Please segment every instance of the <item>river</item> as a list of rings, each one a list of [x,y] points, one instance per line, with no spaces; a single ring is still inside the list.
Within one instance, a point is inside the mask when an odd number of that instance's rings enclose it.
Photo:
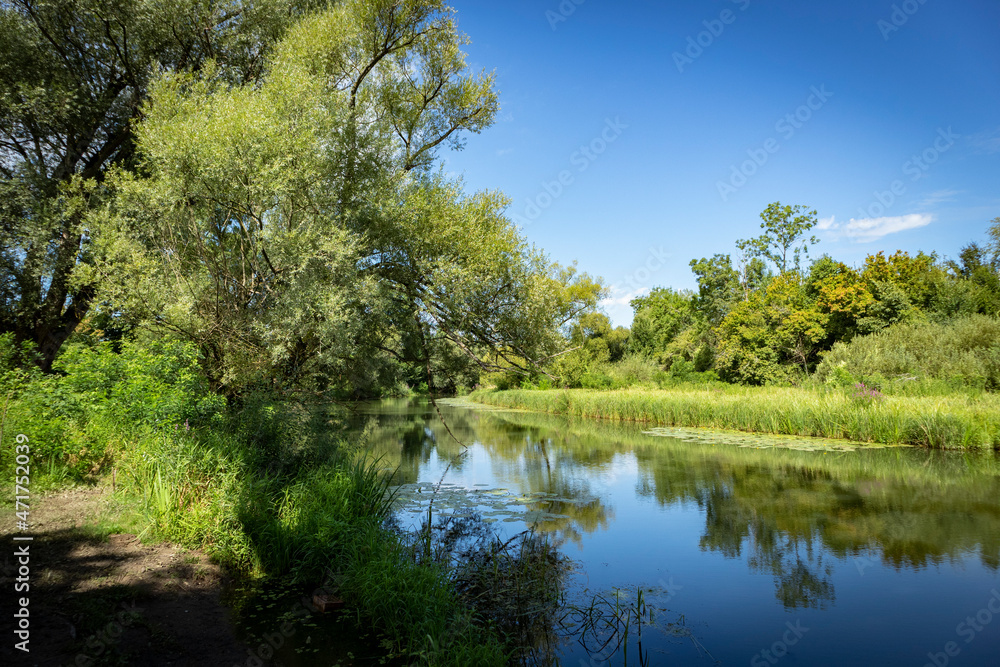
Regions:
[[[354,430],[396,475],[398,516],[403,527],[420,526],[432,497],[434,515],[477,516],[504,537],[530,528],[547,536],[572,563],[564,583],[568,602],[582,606],[595,599],[633,604],[641,590],[647,614],[640,636],[634,625],[601,648],[593,637],[563,633],[546,650],[563,665],[634,664],[713,665],[1000,665],[1000,461],[995,454],[966,454],[905,448],[849,448],[835,442],[745,437],[707,431],[650,431],[647,427],[492,409],[450,400],[440,406],[447,429],[427,400],[410,399],[361,404],[352,418]]]

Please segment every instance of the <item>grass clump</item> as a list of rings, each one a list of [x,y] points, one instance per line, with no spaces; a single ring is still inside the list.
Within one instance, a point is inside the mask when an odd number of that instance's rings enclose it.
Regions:
[[[391,652],[423,665],[505,665],[507,650],[501,636],[479,621],[453,584],[447,567],[422,561],[407,537],[390,527],[392,499],[380,460],[364,457],[364,452],[337,441],[334,436],[313,429],[329,420],[315,417],[323,409],[303,409],[258,398],[227,415],[223,424],[207,431],[179,432],[168,440],[146,441],[121,462],[133,482],[123,493],[143,498],[146,515],[156,534],[193,546],[201,546],[222,561],[254,577],[286,577],[305,582],[323,582],[337,591],[355,613],[357,621],[380,632]],[[170,448],[171,467],[165,468],[162,457],[144,447]],[[163,499],[157,495],[161,477],[169,491]],[[245,428],[254,422],[259,430]]]
[[[639,389],[612,391],[567,390],[559,391],[481,391],[471,394],[473,400],[495,406],[619,421],[643,422],[667,426],[705,427],[774,434],[847,439],[854,441],[898,445],[917,445],[940,448],[1000,449],[1000,397],[989,394],[978,396],[885,396],[868,389],[862,397],[856,389],[724,386],[705,389],[688,388],[659,390]]]

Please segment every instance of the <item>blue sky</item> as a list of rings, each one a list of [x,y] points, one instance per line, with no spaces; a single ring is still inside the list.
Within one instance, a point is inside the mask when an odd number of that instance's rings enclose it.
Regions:
[[[1000,4],[993,0],[843,0],[836,2],[733,0],[655,2],[596,0],[453,0],[460,27],[473,40],[467,49],[472,67],[496,71],[502,111],[495,126],[468,138],[464,151],[444,153],[448,171],[464,175],[468,190],[500,189],[513,200],[508,215],[523,225],[525,236],[562,264],[577,260],[581,269],[604,278],[615,290],[605,309],[618,325],[632,322],[628,299],[653,287],[695,288],[689,260],[734,251],[734,241],[759,234],[760,212],[773,200],[817,209],[822,229],[813,257],[824,252],[855,266],[877,250],[933,251],[953,258],[969,241],[982,241],[989,221],[1000,214]]]

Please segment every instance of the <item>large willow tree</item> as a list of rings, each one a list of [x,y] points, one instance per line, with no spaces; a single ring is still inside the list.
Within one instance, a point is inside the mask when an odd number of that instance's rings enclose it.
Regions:
[[[14,333],[19,341],[35,343],[42,367],[48,369],[60,346],[92,309],[98,286],[78,269],[94,260],[84,218],[102,200],[101,184],[110,168],[132,168],[135,142],[133,128],[152,79],[165,71],[197,71],[210,60],[218,77],[239,84],[258,80],[273,46],[291,23],[320,3],[303,0],[0,0],[0,333]]]
[[[492,123],[498,108],[492,75],[468,71],[452,10],[434,0],[352,0],[308,16],[293,27],[269,59],[260,83],[240,84],[212,66],[195,73],[166,71],[153,86],[137,131],[140,170],[120,173],[113,181],[115,199],[95,225],[102,262],[95,265],[92,279],[105,285],[106,299],[198,344],[205,351],[208,376],[222,389],[233,393],[260,382],[285,387],[368,387],[389,381],[385,374],[395,363],[417,364],[433,377],[433,364],[457,352],[484,368],[535,370],[534,363],[561,350],[560,326],[595,303],[602,288],[585,277],[555,266],[526,244],[504,215],[507,199],[495,192],[466,193],[434,167],[441,146],[460,146],[462,132],[478,132]]]

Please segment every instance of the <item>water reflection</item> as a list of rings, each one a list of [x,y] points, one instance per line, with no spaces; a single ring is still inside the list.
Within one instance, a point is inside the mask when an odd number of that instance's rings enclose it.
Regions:
[[[397,471],[398,483],[438,482],[450,462],[447,481],[466,488],[501,487],[535,513],[534,526],[583,562],[585,583],[654,576],[659,566],[685,552],[689,518],[700,520],[694,542],[701,553],[743,563],[745,576],[765,575],[773,580],[772,604],[787,612],[828,612],[839,605],[837,588],[850,584],[849,608],[859,588],[857,578],[874,569],[912,574],[947,565],[982,567],[988,581],[1000,582],[1000,465],[995,455],[885,449],[831,454],[773,449],[761,450],[649,437],[635,425],[618,425],[537,414],[441,406],[455,440],[428,406],[418,400],[365,405],[350,422],[355,433],[364,432],[370,447]],[[710,580],[714,561],[702,559],[697,576]]]

